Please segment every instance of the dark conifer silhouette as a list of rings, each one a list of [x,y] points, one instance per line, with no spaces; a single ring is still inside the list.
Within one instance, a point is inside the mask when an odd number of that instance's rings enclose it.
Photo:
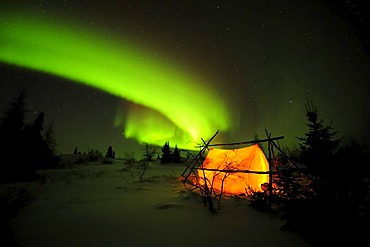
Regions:
[[[178,149],[177,145],[176,145],[173,152],[173,162],[177,163],[181,163],[181,157],[179,149]]]
[[[308,122],[306,125],[309,128],[304,137],[298,138],[301,152],[300,153],[300,163],[303,164],[306,170],[306,174],[311,178],[316,195],[328,199],[335,184],[331,183],[330,181],[333,177],[333,172],[336,168],[335,160],[334,156],[340,142],[340,139],[335,139],[336,131],[333,131],[332,125],[324,125],[324,121],[319,119],[319,113],[316,106],[314,106],[312,102],[307,102],[306,107],[306,115]]]
[[[0,182],[12,182],[30,180],[36,179],[37,177],[35,170],[49,166],[55,165],[56,160],[53,150],[56,144],[55,140],[52,136],[52,127],[51,125],[43,136],[45,115],[43,112],[39,113],[34,121],[30,124],[26,124],[25,121],[27,110],[25,101],[26,95],[21,91],[15,99],[3,113],[0,125],[0,154],[3,159],[2,165],[3,165],[0,178]]]
[[[106,156],[104,157],[109,158],[113,158],[114,160],[115,156],[115,152],[113,150],[112,146],[109,146],[107,150]]]
[[[48,124],[48,125],[45,129],[44,140],[46,149],[44,154],[45,156],[45,160],[47,161],[51,161],[51,163],[49,163],[54,165],[58,163],[59,161],[55,154],[57,144],[54,133],[54,123],[52,122]]]
[[[170,148],[169,142],[165,142],[164,146],[162,147],[162,151],[161,164],[164,164],[172,162],[172,156]]]
[[[369,178],[369,174],[364,173],[365,167],[369,164],[369,160],[367,144],[361,145],[352,142],[348,145],[342,145],[343,139],[335,139],[337,132],[333,131],[331,125],[324,125],[324,121],[319,119],[318,109],[311,102],[307,102],[306,107],[307,124],[308,129],[304,137],[298,138],[300,149],[297,159],[301,172],[307,176],[302,180],[280,177],[284,183],[290,183],[289,188],[299,188],[287,192],[290,197],[281,204],[284,211],[284,217],[286,224],[281,228],[291,230],[303,236],[314,246],[320,246],[328,244],[353,244],[364,236],[365,232],[362,227],[369,217],[368,210],[361,213],[359,209],[368,203],[368,189],[364,181]],[[331,229],[330,234],[326,229]]]
[[[36,168],[40,168],[42,165],[44,157],[44,153],[47,149],[46,144],[43,138],[42,134],[44,122],[44,115],[43,111],[37,115],[37,116],[33,123],[28,125],[24,129],[24,139],[23,143],[24,147],[24,153],[28,158],[29,163]]]
[[[8,109],[3,112],[3,116],[1,120],[1,134],[5,137],[9,136],[13,136],[13,138],[21,135],[22,130],[24,126],[25,116],[27,112],[25,101],[25,94],[22,90],[15,99],[14,102],[10,102]]]
[[[0,148],[1,156],[3,160],[2,165],[1,180],[4,182],[9,182],[15,180],[16,176],[22,179],[27,175],[30,174],[30,168],[29,164],[25,165],[26,156],[24,152],[26,145],[24,136],[24,132],[25,124],[24,124],[26,112],[25,95],[21,90],[17,96],[14,101],[10,103],[8,109],[4,111],[1,121],[0,128]],[[18,167],[13,163],[18,163]]]
[[[2,153],[5,154],[4,158],[8,158],[16,156],[19,151],[20,150],[16,150],[19,143],[21,143],[23,135],[24,125],[25,116],[27,111],[25,104],[25,94],[22,92],[20,92],[13,102],[10,103],[8,109],[3,112],[3,116],[1,120],[0,129],[0,133],[1,137],[0,142],[0,152],[4,152]]]

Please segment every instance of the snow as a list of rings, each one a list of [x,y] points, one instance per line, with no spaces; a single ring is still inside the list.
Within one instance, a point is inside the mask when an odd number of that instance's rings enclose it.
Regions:
[[[280,216],[254,210],[244,198],[235,197],[223,200],[221,209],[219,214],[211,214],[203,204],[199,195],[186,189],[179,179],[186,165],[166,165],[152,164],[145,173],[142,182],[138,181],[140,177],[140,169],[136,168],[128,171],[122,171],[123,166],[122,162],[117,161],[113,164],[97,165],[82,165],[77,168],[39,171],[48,178],[43,184],[30,183],[25,185],[36,192],[37,199],[20,212],[18,216],[11,220],[10,227],[19,246],[125,246],[174,246],[178,247],[195,245],[204,246],[310,246],[294,233],[279,231],[283,223]]]

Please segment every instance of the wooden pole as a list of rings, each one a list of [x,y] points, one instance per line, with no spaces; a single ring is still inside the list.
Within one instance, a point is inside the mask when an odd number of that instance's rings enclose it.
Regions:
[[[221,170],[213,168],[193,168],[197,170],[211,171],[215,171],[229,173],[247,173],[262,174],[266,174],[275,173],[277,172],[267,171],[261,171],[245,170],[227,170],[229,169]]]
[[[231,146],[247,144],[253,144],[265,142],[270,142],[272,140],[279,140],[284,138],[284,136],[272,137],[270,135],[270,138],[260,140],[256,140],[240,142],[233,143],[217,144],[211,144],[207,145],[210,147],[217,146]]]
[[[272,192],[272,160],[271,156],[272,150],[272,144],[271,144],[273,141],[271,137],[271,133],[267,133],[269,132],[265,129],[266,134],[267,136],[268,144],[268,148],[269,170],[269,188],[268,186],[269,191],[269,195],[271,198]]]
[[[200,157],[202,156],[205,151],[208,147],[210,142],[214,139],[217,134],[218,134],[219,130],[217,130],[215,134],[211,137],[207,143],[206,144],[202,138],[202,140],[205,144],[203,148],[202,149],[193,160],[193,162],[192,162],[188,165],[184,171],[181,176],[183,176],[184,178],[183,183],[185,183],[188,178],[190,175],[192,171],[197,164],[195,161]],[[187,175],[184,177],[184,176],[188,169],[191,164],[192,164],[192,166],[190,170]]]

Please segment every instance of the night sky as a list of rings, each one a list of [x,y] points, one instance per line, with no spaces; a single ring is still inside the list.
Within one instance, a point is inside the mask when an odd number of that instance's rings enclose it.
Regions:
[[[159,143],[169,140],[172,147],[177,144],[181,148],[183,144],[170,137],[175,133],[188,143],[201,142],[200,137],[207,140],[220,128],[216,142],[234,142],[250,140],[256,136],[265,138],[265,128],[275,136],[286,136],[279,144],[289,147],[297,145],[297,136],[303,136],[306,130],[305,105],[307,98],[318,107],[320,117],[338,131],[337,137],[369,137],[369,88],[370,70],[367,9],[357,1],[111,1],[2,1],[0,13],[0,81],[1,85],[0,108],[4,110],[21,89],[25,90],[29,109],[29,121],[33,121],[39,112],[44,111],[46,123],[54,122],[57,153],[72,153],[76,145],[82,153],[91,148],[105,152],[110,144],[119,156],[141,149],[136,140],[142,141],[148,135],[148,142]],[[34,20],[32,34],[37,36],[43,25],[51,25],[51,29],[58,33],[61,26],[63,30],[73,30],[71,38],[62,44],[57,44],[54,38],[38,50],[28,49],[27,42],[33,43],[32,39],[26,40],[19,46],[16,39],[24,39],[23,29],[11,29],[15,19],[18,24],[28,26],[29,15]],[[35,58],[43,59],[49,55],[48,59],[59,61],[49,69]],[[103,86],[89,83],[99,76],[106,79]],[[70,71],[81,71],[82,82],[69,75]],[[84,72],[84,63],[89,64],[91,59],[99,66],[89,67]],[[11,62],[14,54],[13,47],[23,55]],[[50,53],[54,46],[69,52]],[[22,63],[28,58],[33,59],[32,67]],[[80,40],[84,41],[80,49],[73,45]],[[85,60],[79,58],[86,51],[90,51]],[[109,87],[116,77],[118,81],[114,88]],[[16,30],[8,36],[3,35],[8,30]],[[45,45],[51,50],[43,52]],[[190,141],[189,135],[198,138]],[[160,113],[158,109],[169,108]],[[135,129],[129,133],[130,126]],[[38,66],[46,69],[34,69]]]

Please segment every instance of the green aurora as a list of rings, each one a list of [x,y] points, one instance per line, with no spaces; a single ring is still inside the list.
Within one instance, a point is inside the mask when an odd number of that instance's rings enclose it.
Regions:
[[[138,50],[134,44],[127,42],[122,43],[117,39],[109,39],[99,32],[95,33],[73,23],[48,19],[30,15],[20,13],[1,17],[5,20],[0,27],[0,62],[48,73],[99,89],[112,95],[132,101],[132,105],[124,117],[117,115],[116,125],[124,124],[123,135],[127,138],[133,138],[141,142],[163,145],[164,141],[168,141],[182,148],[194,149],[194,142],[199,142],[201,137],[207,138],[213,135],[216,130],[225,131],[230,129],[231,118],[229,108],[218,94],[218,97],[201,77],[182,71],[170,64],[157,60],[153,57]]]

